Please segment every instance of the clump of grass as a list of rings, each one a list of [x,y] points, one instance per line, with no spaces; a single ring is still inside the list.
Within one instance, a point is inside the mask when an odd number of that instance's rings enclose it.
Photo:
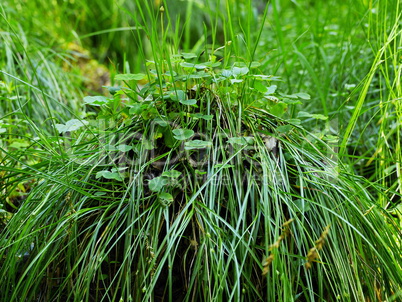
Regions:
[[[117,81],[125,81],[129,87],[117,91],[110,97],[88,97],[85,102],[102,109],[96,121],[81,124],[65,139],[69,152],[52,159],[52,165],[34,172],[43,180],[32,191],[2,232],[3,279],[2,298],[10,300],[22,299],[35,300],[41,297],[51,300],[59,298],[76,301],[133,299],[204,300],[249,300],[336,299],[357,300],[363,297],[376,298],[378,288],[382,288],[382,296],[386,298],[397,292],[402,273],[391,264],[400,262],[399,246],[392,236],[397,231],[387,223],[379,209],[371,209],[370,215],[364,215],[372,205],[371,197],[354,177],[337,171],[336,164],[327,157],[328,147],[322,142],[305,140],[307,134],[301,127],[269,113],[277,110],[252,83],[268,84],[270,80],[239,62],[228,68],[219,70],[217,62],[196,62],[193,54],[187,54],[187,60],[173,55],[160,72],[151,70],[147,84],[139,90],[136,82],[144,78],[146,74],[123,74],[116,77]],[[319,245],[321,261],[307,270],[304,260],[312,246]],[[277,247],[269,271],[264,270],[263,259],[269,257],[273,245]],[[324,236],[327,242],[325,246],[314,241]],[[332,230],[325,236],[321,233],[329,224]],[[15,255],[28,253],[25,262]],[[285,223],[287,236],[282,234]]]
[[[297,104],[308,101],[309,96],[302,92],[281,94],[276,85],[278,78],[261,72],[262,64],[254,61],[255,47],[242,52],[254,37],[256,48],[263,26],[257,32],[232,20],[226,25],[227,37],[243,37],[236,40],[226,38],[223,45],[206,45],[204,54],[193,52],[170,53],[171,45],[178,45],[180,30],[174,30],[173,41],[166,35],[173,29],[168,6],[157,12],[144,3],[142,22],[135,16],[136,27],[141,26],[149,39],[152,55],[142,74],[126,72],[113,78],[118,87],[109,87],[110,96],[86,96],[83,101],[97,113],[92,116],[56,123],[53,130],[58,135],[42,135],[27,153],[40,154],[40,163],[28,164],[17,153],[7,152],[2,159],[14,184],[20,183],[16,178],[26,174],[37,181],[0,233],[1,300],[51,301],[56,300],[89,301],[149,300],[190,301],[198,300],[241,301],[343,300],[348,301],[397,299],[402,278],[401,268],[394,263],[401,263],[400,244],[395,238],[401,233],[397,225],[388,223],[389,215],[376,204],[367,187],[376,193],[377,187],[362,178],[348,174],[330,147],[305,129],[289,113]],[[137,32],[136,40],[145,54],[142,32]]]

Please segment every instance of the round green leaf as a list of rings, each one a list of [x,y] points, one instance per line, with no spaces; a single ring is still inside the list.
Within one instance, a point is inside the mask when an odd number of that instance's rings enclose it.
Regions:
[[[253,88],[262,93],[266,93],[268,90],[268,88],[260,81],[254,81]]]
[[[212,115],[202,115],[201,118],[208,121],[209,120],[213,119],[214,116]]]
[[[181,172],[176,170],[169,170],[162,173],[163,178],[164,177],[173,178],[178,178],[181,174]]]
[[[205,63],[196,64],[195,67],[197,69],[201,69],[212,68],[217,67],[221,65],[221,62],[203,62]]]
[[[168,183],[168,180],[166,178],[162,177],[156,177],[150,180],[149,179],[148,185],[150,190],[154,192],[160,192],[163,187]]]
[[[161,118],[158,117],[154,119],[154,122],[160,126],[162,127],[166,127],[168,125],[168,121],[165,120]]]
[[[181,66],[185,68],[194,68],[195,66],[195,64],[194,63],[182,62],[181,61],[180,66]]]
[[[117,149],[122,152],[126,152],[132,150],[132,146],[127,145],[123,144],[120,145],[119,146],[118,144]]]
[[[310,117],[315,119],[326,120],[328,119],[328,117],[321,114],[312,114],[307,112],[301,111],[298,113],[298,117]]]
[[[173,101],[177,101],[181,102],[186,100],[186,93],[182,90],[177,90],[175,91],[171,91],[169,95],[170,95],[170,97]]]
[[[276,128],[276,131],[279,133],[285,133],[290,131],[293,127],[290,125],[282,125],[284,126],[280,126]]]
[[[205,115],[201,113],[194,113],[196,114],[191,114],[190,116],[197,119],[211,120],[214,116],[212,115]]]
[[[63,133],[77,130],[82,127],[89,124],[89,122],[84,120],[73,119],[68,121],[67,121],[65,125],[63,124],[56,124],[55,126],[59,133]]]
[[[288,104],[281,102],[276,104],[270,108],[270,113],[276,116],[280,117],[286,112]]]
[[[329,117],[321,114],[313,114],[312,116],[314,119],[327,120],[328,118]]]
[[[194,131],[189,129],[175,129],[171,132],[173,132],[174,136],[175,139],[180,140],[184,140],[188,139],[194,135]]]
[[[221,74],[222,76],[227,78],[231,76],[232,76],[232,71],[230,70],[226,70],[226,69],[222,71]]]
[[[186,142],[185,145],[185,150],[202,149],[212,147],[212,142],[208,141],[196,140],[191,140],[193,141]]]
[[[164,192],[162,192],[158,194],[158,196],[161,202],[165,205],[170,205],[173,201],[174,200],[172,195],[168,193]]]
[[[297,99],[292,99],[284,98],[282,101],[287,104],[292,105],[298,104],[302,104],[301,101],[300,101]]]
[[[311,117],[312,115],[311,113],[303,111],[299,111],[297,117],[301,118],[299,117]]]
[[[190,74],[188,77],[192,79],[197,79],[211,77],[211,75],[203,71],[201,71],[199,72]]]
[[[104,149],[108,151],[115,151],[119,150],[113,145],[107,144],[105,146],[104,144]]]
[[[129,110],[129,114],[138,114],[138,115],[142,113],[145,109],[146,111],[147,106],[146,104],[136,103],[132,105]]]
[[[268,87],[266,92],[264,93],[267,95],[269,95],[275,93],[276,89],[277,89],[277,85],[272,85]]]
[[[9,146],[10,148],[14,148],[18,149],[27,148],[29,145],[29,143],[21,140],[19,141],[13,141]]]
[[[102,178],[109,179],[114,179],[120,181],[122,181],[122,179],[119,173],[115,172],[111,172],[106,170],[102,171],[97,172],[96,177],[97,178],[104,177]]]
[[[88,104],[89,105],[96,106],[100,106],[108,103],[110,101],[104,96],[88,96],[84,97],[84,103]]]
[[[146,76],[145,74],[139,73],[137,74],[119,74],[115,76],[114,80],[117,81],[127,81],[136,80],[136,81],[144,79]]]
[[[249,68],[247,67],[233,67],[232,70],[233,76],[235,77],[243,75],[245,75],[249,72]]]
[[[261,63],[257,61],[254,61],[252,62],[250,67],[252,68],[256,68],[261,66]]]
[[[181,56],[185,59],[190,59],[195,58],[198,56],[194,53],[187,53],[183,52],[185,53],[181,53]]]
[[[296,93],[295,95],[302,99],[309,100],[311,98],[309,94],[305,93]]]
[[[198,102],[197,101],[196,99],[190,99],[186,100],[182,100],[179,102],[185,105],[194,105]]]
[[[287,94],[279,93],[280,96],[284,98],[298,99],[297,98],[299,97],[295,94]]]
[[[178,74],[174,71],[166,71],[163,75],[172,77],[176,77],[177,75]]]
[[[122,91],[122,87],[118,86],[117,87],[109,86],[101,86],[104,88],[108,89],[108,90],[111,95],[115,95],[117,93]]]

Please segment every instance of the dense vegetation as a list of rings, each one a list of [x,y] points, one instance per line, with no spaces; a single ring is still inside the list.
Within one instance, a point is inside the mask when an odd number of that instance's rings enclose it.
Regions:
[[[299,1],[227,0],[210,1],[4,0],[0,5],[0,301],[399,301],[402,297],[401,209],[402,183],[401,152],[402,99],[402,10],[398,0]]]

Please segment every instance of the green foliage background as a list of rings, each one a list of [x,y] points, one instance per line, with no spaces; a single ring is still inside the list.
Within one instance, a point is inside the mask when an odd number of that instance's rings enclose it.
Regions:
[[[401,243],[401,81],[401,9],[399,1],[249,1],[94,1],[90,0],[4,1],[0,5],[0,224],[0,300],[9,301],[331,301],[398,301],[402,296]]]

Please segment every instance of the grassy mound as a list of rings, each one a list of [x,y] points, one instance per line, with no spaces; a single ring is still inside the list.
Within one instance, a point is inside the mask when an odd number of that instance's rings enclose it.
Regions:
[[[398,230],[387,223],[387,218],[373,202],[361,179],[342,173],[329,146],[302,129],[295,120],[286,121],[271,114],[309,96],[302,93],[282,96],[274,93],[273,77],[259,75],[253,67],[237,62],[231,68],[218,69],[219,62],[192,63],[193,54],[186,54],[188,59],[176,58],[170,71],[159,73],[151,70],[146,85],[138,85],[146,74],[123,74],[115,77],[129,85],[125,88],[110,89],[111,97],[85,97],[85,103],[98,108],[97,119],[75,120],[57,126],[62,135],[65,153],[50,158],[37,167],[38,182],[1,233],[1,242],[10,242],[2,252],[2,299],[51,301],[61,299],[74,301],[179,300],[259,301],[326,300],[358,301],[367,298],[389,297],[396,293],[402,277],[394,265],[402,261],[398,246],[392,235]]]
[[[0,189],[3,194],[0,205],[0,301],[365,301],[396,301],[401,297],[402,267],[400,218],[391,217],[400,201],[400,86],[400,6],[396,0],[351,2],[340,6],[337,0],[323,4],[299,1],[263,3],[259,1],[188,1],[185,7],[180,1],[120,1],[120,7],[82,1],[7,1],[1,5],[0,60]],[[96,93],[110,73],[112,78],[103,95],[82,97],[82,86]],[[105,64],[107,56],[115,64],[108,73],[92,56]],[[268,73],[275,71],[283,80]]]

